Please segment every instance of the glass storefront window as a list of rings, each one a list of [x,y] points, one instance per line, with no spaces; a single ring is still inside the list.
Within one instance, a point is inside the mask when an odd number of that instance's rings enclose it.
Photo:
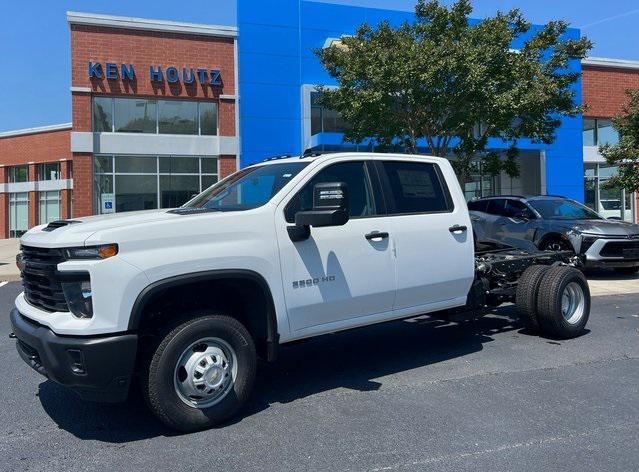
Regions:
[[[199,174],[199,159],[191,157],[178,157],[173,156],[169,157],[160,157],[160,173],[177,173],[184,174],[182,173]]]
[[[39,224],[46,224],[60,219],[60,191],[46,191],[44,192],[39,192]]]
[[[200,187],[199,176],[195,175],[160,175],[160,186],[161,208],[173,208],[181,205],[192,198],[200,192]]]
[[[583,146],[596,146],[595,135],[595,120],[590,118],[583,118]]]
[[[126,211],[176,207],[180,206],[197,194],[217,181],[217,157],[167,156],[152,156],[100,155],[94,157],[94,206],[97,214]]]
[[[101,175],[95,174],[94,179],[94,205],[97,214],[112,213],[115,211],[114,203],[113,184],[113,174]]]
[[[200,133],[202,135],[218,135],[218,119],[217,104],[210,102],[199,102]]]
[[[157,184],[157,177],[154,175],[115,175],[115,204],[116,212],[157,209],[158,207]]]
[[[93,132],[114,132],[195,135],[218,135],[218,104],[213,102],[178,100],[166,100],[102,97],[94,97],[93,102]]]
[[[159,134],[181,134],[194,135],[198,134],[197,111],[197,103],[195,102],[172,100],[170,101],[164,100],[159,101]]]
[[[100,132],[113,132],[113,99],[108,97],[95,97],[93,100],[93,131]]]
[[[118,132],[139,133],[157,133],[156,124],[156,110],[157,102],[153,100],[116,98],[114,101],[114,131]]]
[[[619,141],[619,137],[618,133],[614,128],[611,120],[604,118],[583,118],[583,146],[597,146],[607,144],[617,144]]]
[[[217,159],[215,158],[202,158],[201,161],[201,170],[203,174],[216,174],[218,173],[217,166]]]
[[[619,143],[619,136],[617,131],[613,128],[612,121],[608,119],[597,119],[597,145],[611,144],[613,145]]]
[[[14,166],[9,168],[9,183],[20,182],[28,182],[28,165],[23,166]]]
[[[620,188],[607,188],[605,184],[611,177],[615,176],[618,171],[617,166],[610,166],[603,164],[587,163],[585,166],[585,201],[586,205],[598,212],[604,218],[629,221],[633,221],[634,210],[632,194]]]
[[[58,180],[61,178],[60,173],[60,162],[50,163],[40,164],[38,167],[38,180],[42,181],[45,180]]]
[[[28,229],[28,221],[29,205],[28,192],[22,193],[9,193],[9,236],[12,238],[16,238],[22,236]]]
[[[337,111],[323,107],[318,104],[318,100],[321,96],[321,92],[311,92],[311,135],[317,134],[323,132],[344,132],[348,130],[350,126],[341,116]]]
[[[157,158],[154,156],[118,156],[115,160],[115,173],[157,173]]]

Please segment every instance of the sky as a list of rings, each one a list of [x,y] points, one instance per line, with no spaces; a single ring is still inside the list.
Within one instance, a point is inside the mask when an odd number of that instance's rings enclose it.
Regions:
[[[67,122],[71,121],[70,94],[70,65],[69,32],[65,16],[67,11],[76,11],[212,24],[234,25],[236,21],[236,6],[234,0],[210,0],[206,2],[185,3],[186,8],[177,8],[175,0],[29,0],[17,1],[4,0],[0,17],[0,131],[4,131]],[[639,2],[635,0],[612,0],[605,2],[598,0],[472,0],[474,19],[492,15],[498,10],[504,11],[515,7],[521,9],[529,21],[542,24],[550,20],[563,19],[579,29],[595,43],[591,56],[639,60]],[[329,3],[407,10],[414,9],[415,0],[322,0]],[[453,0],[441,0],[445,4],[451,4]]]

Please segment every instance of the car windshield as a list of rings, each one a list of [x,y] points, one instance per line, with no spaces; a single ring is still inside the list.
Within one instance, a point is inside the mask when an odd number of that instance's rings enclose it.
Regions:
[[[236,173],[219,182],[198,195],[183,205],[182,208],[203,209],[222,211],[238,211],[256,208],[265,204],[285,185],[306,166],[309,162],[289,162],[265,165],[247,168]]]
[[[593,219],[602,219],[598,214],[589,208],[572,200],[562,199],[540,199],[536,200],[529,200],[528,202],[544,219],[563,219],[570,220]]]

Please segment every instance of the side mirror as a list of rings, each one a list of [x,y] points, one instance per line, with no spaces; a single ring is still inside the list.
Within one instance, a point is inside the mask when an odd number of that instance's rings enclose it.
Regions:
[[[312,210],[306,211],[300,211],[295,214],[295,224],[298,226],[313,226],[317,227],[330,226],[340,226],[345,224],[349,219],[348,196],[348,191],[347,184],[342,182],[335,183],[320,183],[315,185],[313,189],[313,206]]]
[[[339,182],[333,183],[320,183],[315,185],[313,189],[313,206],[312,210],[295,212],[295,225],[287,228],[290,239],[294,242],[306,240],[310,237],[310,227],[337,226],[345,225],[349,218],[348,193],[347,183]]]

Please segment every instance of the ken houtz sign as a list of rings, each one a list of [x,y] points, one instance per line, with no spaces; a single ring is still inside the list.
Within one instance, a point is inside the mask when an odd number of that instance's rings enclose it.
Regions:
[[[192,84],[198,82],[203,85],[212,85],[217,86],[222,84],[220,70],[201,68],[183,68],[179,69],[173,66],[169,66],[164,69],[160,66],[155,66],[151,65],[149,68],[149,77],[152,82],[162,82],[166,79],[167,83],[176,83],[181,82],[185,84]],[[102,63],[89,61],[88,66],[88,74],[90,79],[100,79],[105,78],[109,80],[116,80],[120,79],[125,80],[132,81],[136,80],[136,73],[133,64],[125,64],[105,63],[103,68]]]

